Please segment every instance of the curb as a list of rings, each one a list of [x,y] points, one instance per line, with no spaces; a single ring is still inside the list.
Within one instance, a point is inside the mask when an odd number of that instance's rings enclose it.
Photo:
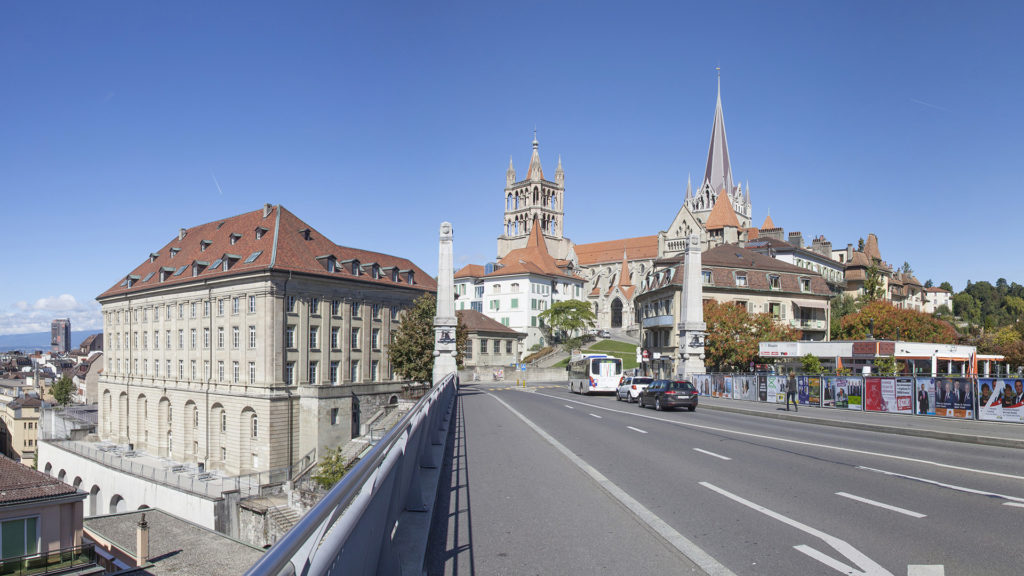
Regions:
[[[1024,450],[1024,440],[932,430],[922,430],[900,427],[838,420],[815,417],[803,417],[787,414],[766,412],[735,407],[704,403],[700,408],[760,417],[796,421],[842,428],[865,430],[889,434],[937,439],[966,443]]]

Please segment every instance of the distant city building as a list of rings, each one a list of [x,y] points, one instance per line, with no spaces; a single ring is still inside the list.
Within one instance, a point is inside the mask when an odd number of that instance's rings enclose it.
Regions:
[[[87,336],[79,346],[79,353],[83,355],[89,355],[90,353],[103,351],[103,332]]]
[[[952,314],[952,292],[938,287],[923,288],[924,294],[924,300],[923,311],[930,314],[937,312],[941,307],[945,306],[948,313]]]
[[[507,367],[521,360],[523,350],[522,346],[527,334],[512,329],[473,309],[456,310],[458,317],[467,332],[467,340],[464,352],[464,367],[468,369],[480,367]]]
[[[65,354],[71,351],[71,328],[70,319],[55,319],[51,324],[51,351],[58,354]]]
[[[7,402],[0,403],[0,448],[5,456],[21,463],[31,465],[35,463],[38,443],[38,432],[42,403],[39,398],[32,396],[19,396]]]

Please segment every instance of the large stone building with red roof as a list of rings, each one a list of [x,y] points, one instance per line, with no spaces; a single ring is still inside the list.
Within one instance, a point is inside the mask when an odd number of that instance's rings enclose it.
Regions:
[[[388,361],[387,347],[401,312],[423,293],[436,291],[436,281],[406,258],[337,245],[282,206],[266,205],[261,209],[183,229],[98,297],[104,321],[105,363],[99,382],[99,435],[102,440],[189,465],[233,475],[289,467],[311,451],[342,445],[358,433],[358,413],[371,414],[376,401],[402,388]]]

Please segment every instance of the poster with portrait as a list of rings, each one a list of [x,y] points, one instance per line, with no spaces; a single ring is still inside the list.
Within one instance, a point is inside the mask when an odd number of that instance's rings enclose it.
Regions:
[[[1008,378],[982,378],[977,381],[978,416],[981,420],[1024,423],[1024,381],[1020,378]]]
[[[736,399],[746,400],[750,401],[757,400],[758,396],[756,377],[752,375],[738,375],[732,377],[732,397]]]
[[[807,405],[809,397],[808,381],[808,377],[804,376],[797,376],[797,402],[802,405]]]
[[[944,417],[973,419],[974,415],[975,394],[973,382],[970,378],[938,377],[932,379],[933,396],[929,399],[931,403],[930,409],[934,415]],[[918,402],[922,399],[919,390],[918,395]]]
[[[806,404],[813,406],[820,406],[821,400],[821,378],[818,376],[810,376],[806,378],[807,382],[808,398]]]
[[[827,382],[827,386],[833,391],[834,400],[833,406],[837,408],[850,409],[861,409],[859,395],[855,403],[851,402],[851,389],[850,382],[851,378],[840,376],[830,376],[825,378]]]
[[[839,390],[842,389],[844,398],[843,402],[846,408],[853,410],[863,410],[863,399],[864,381],[862,377],[836,377],[837,397],[837,407],[839,404]]]
[[[711,396],[711,375],[707,374],[699,374],[691,377],[692,382],[702,396]]]
[[[785,376],[778,374],[769,374],[767,377],[767,402],[772,403],[785,403],[785,394],[784,390],[785,384]]]
[[[916,414],[921,415],[935,415],[935,387],[933,378],[916,378]]]
[[[821,377],[821,405],[824,407],[835,407],[835,383],[834,378],[828,377]]]
[[[757,374],[757,381],[758,399],[763,402],[768,402],[768,391],[767,387],[768,375],[766,374]]]

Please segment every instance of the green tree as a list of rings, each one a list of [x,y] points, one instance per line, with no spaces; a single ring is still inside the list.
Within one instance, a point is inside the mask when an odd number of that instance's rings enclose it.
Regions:
[[[838,330],[841,319],[846,316],[857,312],[859,308],[859,304],[855,298],[846,294],[841,294],[830,301],[831,317],[830,334],[833,339],[838,338]]]
[[[982,320],[982,311],[980,305],[971,294],[964,292],[953,295],[952,301],[954,314],[966,322],[973,324],[979,324]]]
[[[436,312],[436,298],[434,294],[428,293],[415,300],[412,307],[402,314],[399,326],[388,349],[388,357],[395,372],[405,378],[420,382],[432,380],[433,367],[434,331],[433,323]],[[466,329],[460,317],[456,331],[457,366],[462,367],[467,338]]]
[[[58,404],[62,406],[67,406],[70,402],[75,389],[73,382],[68,376],[63,376],[51,386],[50,393]]]
[[[803,373],[810,374],[821,374],[824,370],[820,360],[812,354],[809,353],[802,357],[801,358],[801,369]]]
[[[758,357],[759,348],[758,343],[762,341],[795,341],[800,337],[800,331],[776,323],[770,314],[749,314],[745,308],[732,303],[719,303],[712,299],[704,302],[704,318],[707,325],[707,335],[705,345],[705,362],[710,367],[725,370],[744,370]]]
[[[879,357],[875,358],[873,363],[879,374],[885,376],[892,376],[897,374],[897,362],[893,356],[887,356],[885,357]]]
[[[863,237],[862,237],[858,239],[858,246],[857,250],[863,252],[863,251],[865,247],[865,242]]]
[[[321,487],[325,489],[330,489],[345,475],[355,462],[345,462],[342,456],[340,447],[336,447],[328,450],[324,457],[320,459],[316,471],[312,476],[313,481]]]
[[[932,279],[927,279],[924,285],[925,288],[930,288],[934,287],[934,283],[933,283]]]
[[[578,335],[582,335],[582,331],[595,325],[596,316],[588,303],[578,300],[568,300],[552,303],[551,307],[537,315],[554,331],[560,331],[570,338]]]
[[[900,268],[900,272],[906,275],[911,275],[913,274],[913,270],[909,262],[905,261],[904,262]]]
[[[859,312],[845,316],[839,323],[837,339],[862,339],[868,337],[873,322],[874,330],[873,336],[877,339],[899,339],[907,341],[952,344],[958,342],[958,333],[949,323],[922,312],[898,308],[885,301],[877,301],[865,304]]]
[[[881,300],[884,295],[883,284],[884,280],[878,262],[874,262],[865,269],[865,277],[863,285],[863,293],[860,298],[864,302],[871,302]]]
[[[952,285],[947,281],[943,281],[939,286],[940,288],[949,292],[952,293],[954,292]]]

